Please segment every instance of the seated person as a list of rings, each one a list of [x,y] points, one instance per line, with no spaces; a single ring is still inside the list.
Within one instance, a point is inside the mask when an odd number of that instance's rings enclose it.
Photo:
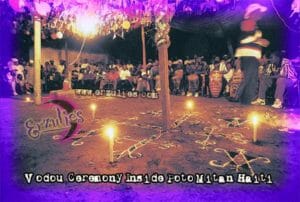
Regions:
[[[119,79],[119,74],[116,68],[111,68],[113,69],[108,70],[108,72],[102,72],[103,78],[100,82],[100,89],[103,90],[105,86],[105,85],[110,84],[112,84],[113,89],[111,90],[116,90],[117,88],[117,83]]]
[[[60,60],[59,65],[57,67],[57,71],[62,75],[65,73],[66,69],[66,62],[64,60]]]
[[[16,90],[16,73],[13,71],[8,71],[6,76],[10,87],[12,92],[13,92],[13,95],[15,96],[19,95],[18,94]]]
[[[71,73],[71,77],[72,89],[78,89],[79,87],[78,81],[79,73],[76,69],[73,69]]]
[[[208,83],[209,79],[208,75],[209,71],[209,66],[205,60],[203,58],[205,57],[201,56],[203,57],[198,57],[196,64],[197,70],[196,68],[196,73],[199,77],[199,84],[201,87],[201,94],[204,95],[207,87],[208,87]]]
[[[59,72],[57,72],[56,68],[52,68],[50,69],[48,84],[49,84],[48,88],[49,86],[49,91],[53,90],[57,90],[62,89],[63,78],[62,77]]]
[[[159,89],[160,90],[159,72],[159,70],[158,61],[155,61],[149,72],[150,73],[149,75],[149,79],[150,89],[151,91]]]
[[[174,75],[172,76],[172,80],[174,88],[173,87],[173,92],[176,94],[180,93],[180,85],[183,78],[184,74],[182,63],[181,61],[177,61],[176,63],[175,61],[174,68]]]
[[[27,94],[31,94],[32,90],[32,86],[28,85],[26,85],[25,81],[21,74],[18,74],[16,80],[16,92],[20,95],[22,95],[26,93]]]
[[[232,66],[231,60],[229,60],[226,62],[226,66],[227,72],[223,74],[223,76],[225,83],[224,82],[225,90],[225,95],[228,96],[229,96],[230,87],[229,84],[233,77],[234,73],[235,70],[233,64]]]
[[[78,83],[78,88],[84,88],[84,82],[83,78],[84,78],[85,69],[84,69],[80,67],[78,75],[78,81],[77,85]]]
[[[194,63],[187,65],[186,71],[187,70],[188,87],[188,91],[187,96],[190,96],[195,95],[193,96],[198,97],[198,92],[195,92],[198,90],[199,82],[199,78],[197,74],[196,75],[197,67],[195,63]]]
[[[161,89],[160,77],[159,72],[159,65],[157,60],[154,64],[153,68],[151,70],[152,79],[154,80],[154,89],[151,90],[160,91]]]
[[[96,78],[96,73],[95,75],[93,71],[92,71],[90,66],[88,66],[85,71],[83,78],[84,81],[84,85],[86,89],[93,89],[95,85],[94,86]]]
[[[82,63],[81,66],[82,69],[86,69],[89,65],[90,66],[89,62],[87,58],[85,58]]]
[[[213,61],[213,64],[210,65],[210,73],[214,71],[221,73],[223,75],[222,78],[222,85],[220,95],[222,95],[226,86],[227,82],[226,78],[223,76],[228,73],[227,65],[228,61],[228,57],[225,55],[221,61],[219,57],[215,57]],[[230,77],[230,73],[229,75],[226,75],[226,77]]]
[[[266,92],[268,88],[272,86],[273,82],[275,82],[279,71],[280,62],[280,58],[279,57],[276,53],[272,53],[270,56],[270,63],[268,63],[268,60],[265,55],[261,60],[261,64],[259,68],[259,83],[258,98],[255,100],[251,102],[251,104],[256,105],[265,105]]]
[[[220,71],[222,73],[226,73],[228,72],[226,64],[228,61],[229,60],[227,55],[225,55],[222,60],[218,56],[214,58],[211,65],[209,66],[210,72],[215,71]]]
[[[0,98],[3,97],[7,97],[11,96],[13,92],[12,89],[11,85],[9,81],[9,77],[11,77],[10,71],[9,71],[8,67],[0,64]]]
[[[140,92],[150,91],[150,85],[149,85],[147,72],[144,70],[142,70],[138,79],[137,84],[137,91]]]
[[[271,106],[274,108],[282,108],[283,100],[283,96],[286,89],[290,87],[295,86],[297,82],[297,73],[292,63],[289,59],[285,58],[283,58],[281,68],[276,84],[275,99],[275,103]]]
[[[130,72],[127,68],[126,66],[121,66],[119,70],[119,73],[120,79],[117,85],[117,89],[128,91],[132,90],[134,88],[131,82],[132,81],[131,77],[131,73]]]
[[[142,68],[143,69],[141,64],[138,65],[133,67],[132,72],[131,70],[132,79],[132,83],[136,89],[137,86],[138,80],[138,79],[141,73]]]
[[[34,74],[33,61],[29,61],[31,62],[27,63],[25,69],[26,69],[25,84],[26,88],[30,90],[26,93],[28,94],[31,94],[33,92],[34,78]]]

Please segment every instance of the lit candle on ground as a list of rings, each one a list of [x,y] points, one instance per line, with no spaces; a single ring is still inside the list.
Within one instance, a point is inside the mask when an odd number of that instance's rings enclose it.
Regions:
[[[257,115],[253,115],[252,119],[253,129],[253,143],[256,143],[257,141],[257,128],[259,120]]]
[[[93,103],[93,104],[90,105],[90,109],[92,110],[92,119],[94,120],[95,119],[95,115],[97,107],[97,105]]]
[[[187,102],[186,100],[186,107],[189,111],[191,114],[194,107],[194,102],[192,100],[188,100]]]
[[[112,163],[114,162],[113,153],[114,141],[114,137],[115,129],[112,127],[107,127],[105,131],[105,132],[109,139],[109,162]]]
[[[25,100],[25,102],[31,102],[31,98],[30,97],[26,97]]]

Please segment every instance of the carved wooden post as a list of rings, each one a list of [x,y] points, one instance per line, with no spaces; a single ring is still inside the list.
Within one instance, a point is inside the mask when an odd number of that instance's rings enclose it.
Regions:
[[[168,48],[170,44],[169,35],[168,36],[170,29],[169,22],[163,19],[164,17],[165,16],[161,16],[156,19],[156,29],[157,29],[155,37],[155,41],[158,49],[159,61],[159,71],[161,84],[160,101],[161,99],[162,109],[163,129],[165,130],[169,130],[171,126],[170,117],[170,99],[169,80],[168,59]]]
[[[34,100],[36,105],[40,105],[41,103],[41,18],[37,16],[34,16]]]

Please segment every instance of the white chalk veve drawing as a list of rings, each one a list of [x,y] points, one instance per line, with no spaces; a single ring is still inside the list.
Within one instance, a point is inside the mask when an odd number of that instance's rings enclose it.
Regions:
[[[245,154],[247,154],[246,150],[242,149],[236,149],[236,152],[229,151],[225,149],[221,148],[215,148],[214,151],[218,153],[224,153],[225,155],[228,159],[229,160],[223,163],[222,163],[217,160],[211,160],[209,163],[210,166],[221,168],[226,168],[232,165],[236,172],[241,172],[244,170],[243,169],[247,168],[252,176],[256,173],[255,172],[252,166],[252,164],[258,161],[261,161],[262,163],[267,164],[271,163],[270,159],[266,157],[258,156],[260,157],[254,157],[247,155]]]

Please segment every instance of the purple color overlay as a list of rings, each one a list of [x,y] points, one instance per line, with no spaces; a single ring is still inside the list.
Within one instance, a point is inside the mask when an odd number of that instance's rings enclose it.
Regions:
[[[285,164],[288,172],[284,174],[287,178],[277,186],[261,185],[241,185],[237,186],[219,185],[213,185],[209,186],[205,185],[165,185],[161,186],[149,185],[145,186],[137,185],[119,185],[115,190],[101,185],[87,188],[84,186],[67,188],[60,185],[45,185],[30,187],[26,187],[16,184],[12,178],[13,174],[13,160],[14,158],[13,153],[14,143],[10,140],[2,140],[0,147],[0,156],[1,160],[0,173],[0,201],[51,201],[61,198],[61,201],[93,201],[164,201],[168,200],[177,201],[267,201],[300,201],[300,160],[295,158],[295,164]],[[17,114],[14,114],[14,106],[6,99],[0,98],[1,111],[1,116],[4,115],[4,121],[0,126],[0,134],[14,135],[14,125]],[[1,63],[5,63],[8,58],[12,57],[12,48],[17,48],[12,46],[10,31],[0,31],[1,47],[6,51],[1,51]],[[289,138],[289,144],[285,145],[286,150],[285,159],[300,153],[300,145],[299,138],[300,132],[299,131],[294,134],[285,136],[284,138]],[[290,52],[296,52],[296,48],[293,43],[297,40],[297,34],[291,34],[289,38],[290,48]],[[17,141],[16,138],[9,138]],[[88,196],[89,200],[83,196]]]

